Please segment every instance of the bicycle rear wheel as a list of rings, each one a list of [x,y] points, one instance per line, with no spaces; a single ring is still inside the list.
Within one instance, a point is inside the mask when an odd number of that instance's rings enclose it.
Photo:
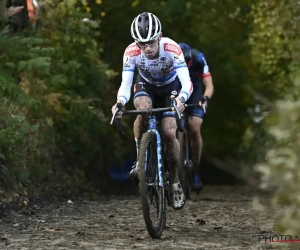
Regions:
[[[157,143],[156,134],[153,132],[146,132],[143,136],[141,141],[138,160],[139,172],[139,189],[141,198],[143,214],[147,230],[149,234],[152,238],[158,238],[161,236],[164,224],[165,214],[164,191],[164,186],[159,186],[158,167],[158,163],[157,154],[161,149],[157,147]]]
[[[186,154],[186,142],[185,133],[181,132],[178,131],[177,137],[180,145],[180,155],[178,173],[180,182],[182,185],[183,189],[186,199],[190,199],[192,190],[191,187],[190,169],[185,166]]]

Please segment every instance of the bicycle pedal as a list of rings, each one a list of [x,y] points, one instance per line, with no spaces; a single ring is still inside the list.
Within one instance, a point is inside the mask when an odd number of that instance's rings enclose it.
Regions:
[[[188,168],[189,166],[187,160],[185,160],[183,166],[184,168]]]
[[[185,159],[184,164],[184,168],[192,168],[193,166],[193,162],[191,160],[187,161]]]
[[[164,177],[164,178],[167,182],[169,179],[169,172],[165,172]]]

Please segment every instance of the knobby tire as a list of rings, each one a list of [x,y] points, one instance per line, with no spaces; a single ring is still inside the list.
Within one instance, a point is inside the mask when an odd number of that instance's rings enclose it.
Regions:
[[[157,155],[156,134],[153,132],[146,132],[143,136],[140,146],[139,153],[138,161],[139,169],[139,189],[142,205],[143,214],[147,230],[149,234],[152,238],[160,238],[164,226],[165,218],[165,209],[164,188],[159,186],[158,185]],[[149,204],[148,201],[149,196],[151,196],[151,192],[155,193],[156,203],[156,213],[157,217],[156,221],[152,221],[150,215],[150,207],[153,204]],[[155,187],[149,188],[149,184],[152,183],[150,179],[154,180]],[[156,159],[156,164],[151,164],[151,160]],[[145,167],[146,165],[147,173]]]

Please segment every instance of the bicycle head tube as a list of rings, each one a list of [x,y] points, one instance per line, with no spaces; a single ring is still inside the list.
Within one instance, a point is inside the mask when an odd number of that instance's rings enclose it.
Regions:
[[[148,129],[151,129],[156,130],[156,119],[155,115],[150,115],[148,119],[149,119],[148,122]]]

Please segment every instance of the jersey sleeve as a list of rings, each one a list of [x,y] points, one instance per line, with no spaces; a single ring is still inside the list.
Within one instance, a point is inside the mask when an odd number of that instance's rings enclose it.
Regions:
[[[196,61],[197,64],[200,69],[200,72],[202,76],[202,78],[207,78],[205,77],[211,76],[211,75],[208,64],[207,63],[207,62],[203,53],[199,51],[194,49],[194,53],[193,54],[195,55]]]
[[[123,101],[125,105],[130,99],[131,93],[131,87],[133,82],[134,72],[135,68],[136,58],[141,52],[139,48],[134,44],[130,44],[126,49],[123,56],[123,61],[122,80],[121,85],[118,91],[117,98],[117,100]]]
[[[172,53],[173,60],[173,64],[177,74],[182,86],[179,96],[180,97],[182,96],[187,101],[192,93],[193,91],[193,86],[192,82],[190,78],[189,71],[183,55],[182,51],[177,43],[171,40],[170,41],[169,43],[165,43],[164,48],[168,52]]]

